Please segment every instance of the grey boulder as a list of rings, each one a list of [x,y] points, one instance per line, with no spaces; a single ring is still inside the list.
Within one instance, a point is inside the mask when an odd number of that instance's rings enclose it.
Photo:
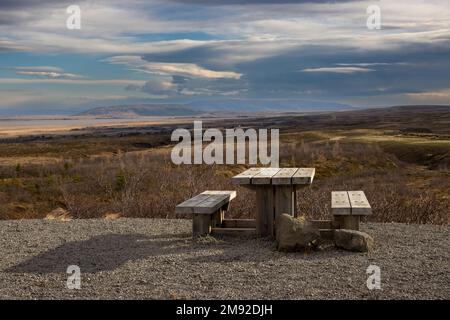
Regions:
[[[362,252],[367,252],[372,250],[374,245],[374,241],[372,237],[366,233],[360,231],[343,229],[338,229],[334,231],[334,242],[337,247],[347,250],[351,251]]]
[[[314,245],[314,243],[320,239],[320,234],[319,230],[303,217],[295,218],[287,214],[281,214],[276,220],[276,238],[279,251],[290,251],[288,252],[303,250]]]

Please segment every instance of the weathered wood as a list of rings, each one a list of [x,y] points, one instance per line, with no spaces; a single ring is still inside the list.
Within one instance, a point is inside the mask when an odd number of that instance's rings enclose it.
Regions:
[[[200,214],[194,213],[193,216],[193,236],[196,237],[206,235],[210,233],[211,231],[211,215]]]
[[[299,168],[292,177],[292,183],[295,184],[303,184],[308,185],[312,183],[315,175],[315,168]]]
[[[298,168],[281,168],[272,178],[272,184],[275,185],[291,185],[292,183],[292,176],[297,172]]]
[[[256,184],[269,184],[271,183],[276,185],[281,184],[289,184],[308,185],[312,183],[315,173],[315,168],[251,168],[233,177],[232,178],[232,183],[241,185]]]
[[[256,228],[256,220],[254,219],[224,219],[222,223],[222,227],[225,228]]]
[[[187,200],[180,204],[176,206],[175,211],[177,213],[183,213],[212,214],[216,212],[223,206],[236,197],[236,191],[206,191],[192,198]]]
[[[369,215],[373,212],[372,211],[371,207],[363,191],[348,191],[348,194],[351,207],[351,215]]]
[[[200,194],[205,194],[222,195],[228,195],[230,201],[236,198],[237,193],[235,192],[237,191],[219,190],[207,190],[203,192]]]
[[[336,225],[338,229],[359,230],[360,215],[355,216],[349,215],[335,215],[334,218],[336,222]]]
[[[332,191],[331,202],[331,212],[333,216],[338,215],[350,215],[351,213],[351,207],[348,195],[349,194],[345,191]]]
[[[267,236],[271,235],[273,231],[274,219],[274,207],[273,186],[261,186],[256,189],[256,231],[259,236]]]
[[[255,185],[267,185],[271,184],[271,180],[274,175],[281,169],[279,168],[261,168],[261,170],[258,174],[254,175],[251,179],[251,183]]]
[[[221,227],[223,222],[224,212],[224,210],[220,209],[218,211],[212,214],[211,219],[211,226],[214,227]]]
[[[239,185],[246,184],[251,184],[251,178],[260,172],[262,168],[251,168],[233,177],[232,178],[232,183],[235,184]]]
[[[225,209],[231,200],[236,197],[236,191],[214,191],[208,190],[192,198],[187,200],[180,204],[175,209],[176,213],[189,213],[193,215],[193,237],[209,234],[212,227],[220,227],[223,221]]]
[[[256,234],[256,229],[254,228],[212,228],[211,231],[211,235],[238,236],[255,236]]]
[[[294,216],[295,211],[294,194],[294,189],[292,185],[286,186],[279,185],[274,187],[275,201],[275,214],[274,221],[276,221],[277,217],[284,213]],[[272,235],[275,235],[275,227],[272,230]]]
[[[194,208],[204,201],[210,197],[210,195],[206,194],[199,194],[181,203],[176,206],[175,211],[177,213],[185,213],[189,214],[190,213],[194,213]]]

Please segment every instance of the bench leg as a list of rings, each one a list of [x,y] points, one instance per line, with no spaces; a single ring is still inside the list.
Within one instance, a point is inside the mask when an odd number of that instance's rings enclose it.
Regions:
[[[334,216],[334,218],[337,224],[340,229],[356,230],[360,230],[359,229],[360,216],[345,215],[342,215],[338,216]]]
[[[217,212],[212,215],[212,219],[211,226],[214,227],[221,227],[224,219],[224,215],[225,211],[224,209],[219,209]]]
[[[193,216],[193,237],[196,237],[205,235],[210,234],[211,230],[212,222],[211,215],[207,214],[198,214],[194,213]]]

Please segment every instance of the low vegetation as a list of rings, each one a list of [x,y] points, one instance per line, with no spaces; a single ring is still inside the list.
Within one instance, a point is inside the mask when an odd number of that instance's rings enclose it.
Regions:
[[[242,187],[232,186],[230,177],[246,169],[243,165],[189,165],[175,166],[170,160],[170,148],[167,133],[139,135],[111,137],[97,137],[63,140],[16,142],[3,141],[0,145],[0,210],[0,219],[44,218],[48,213],[60,208],[68,211],[73,218],[86,218],[118,216],[180,218],[173,213],[176,204],[207,189],[238,189],[238,198],[234,201],[229,215],[238,218],[253,218],[255,210],[252,191]],[[449,223],[450,193],[450,180],[449,159],[450,143],[445,132],[439,132],[438,137],[430,137],[428,132],[402,132],[394,129],[366,128],[335,128],[309,129],[305,127],[294,129],[290,123],[287,130],[282,130],[280,157],[282,166],[315,167],[317,174],[312,186],[299,189],[297,212],[312,218],[329,218],[330,192],[334,190],[364,190],[373,206],[371,221],[444,224]]]

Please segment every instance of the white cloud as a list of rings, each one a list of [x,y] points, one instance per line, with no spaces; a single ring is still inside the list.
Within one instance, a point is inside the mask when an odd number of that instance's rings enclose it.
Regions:
[[[196,78],[203,78],[216,79],[223,78],[238,79],[243,75],[239,73],[231,71],[216,71],[204,68],[192,63],[172,63],[150,62],[146,61],[139,56],[115,56],[105,59],[104,61],[114,64],[122,64],[127,66],[134,70],[141,72],[158,75],[167,76],[175,75]]]
[[[32,76],[46,78],[50,78],[54,79],[61,78],[71,78],[75,79],[78,78],[82,78],[82,76],[70,73],[47,72],[41,71],[18,71],[17,74],[29,76]]]
[[[303,69],[302,72],[306,72],[335,73],[344,74],[363,73],[370,72],[375,71],[375,70],[367,68],[357,67],[322,67],[320,68],[311,68]]]
[[[48,66],[22,66],[18,67],[14,67],[11,69],[16,70],[16,74],[22,75],[40,78],[59,79],[78,79],[83,78],[83,76],[76,74],[66,72],[62,69],[58,67]]]
[[[399,63],[382,63],[377,62],[373,63],[338,63],[334,65],[340,66],[351,67],[351,66],[362,67],[366,67],[381,66],[385,66],[390,65],[397,64]]]
[[[450,89],[444,89],[443,90],[439,90],[424,92],[414,93],[410,93],[404,94],[409,98],[411,98],[415,100],[426,101],[430,103],[450,103]]]

